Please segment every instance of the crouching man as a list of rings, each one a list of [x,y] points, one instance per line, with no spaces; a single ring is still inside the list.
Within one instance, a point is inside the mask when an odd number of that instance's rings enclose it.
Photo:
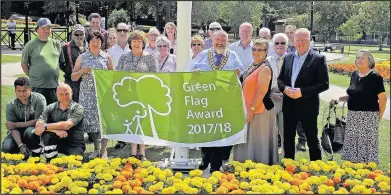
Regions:
[[[82,124],[84,109],[81,105],[73,101],[72,100],[72,90],[70,86],[66,84],[60,84],[57,88],[57,95],[58,101],[47,106],[38,120],[33,131],[31,131],[29,140],[28,148],[30,148],[33,156],[40,156],[41,153],[44,153],[48,163],[52,159],[57,157],[58,153],[62,153],[66,155],[83,155],[85,150],[84,135]]]
[[[6,127],[9,132],[5,138],[2,145],[2,151],[6,153],[19,153],[23,154],[28,158],[28,150],[25,144],[29,142],[27,138],[27,132],[32,131],[39,117],[42,113],[46,105],[46,100],[44,96],[38,93],[32,92],[31,91],[30,83],[28,78],[24,77],[18,77],[14,82],[15,92],[16,98],[9,102],[6,106]]]

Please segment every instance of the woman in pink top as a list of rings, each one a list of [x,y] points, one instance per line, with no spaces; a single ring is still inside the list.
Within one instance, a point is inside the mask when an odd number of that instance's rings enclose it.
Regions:
[[[242,76],[243,82],[243,89],[247,114],[246,121],[248,124],[248,131],[245,144],[239,144],[234,146],[234,160],[242,162],[246,160],[251,160],[258,163],[263,163],[269,165],[276,164],[278,161],[278,146],[277,131],[275,127],[275,116],[272,110],[274,106],[270,96],[272,79],[272,70],[269,63],[266,59],[269,45],[267,39],[258,39],[253,44],[252,50],[253,62],[243,74]]]

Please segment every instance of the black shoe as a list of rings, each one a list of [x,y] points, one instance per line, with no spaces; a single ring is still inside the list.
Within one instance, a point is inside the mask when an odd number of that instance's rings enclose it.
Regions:
[[[213,169],[210,169],[210,172],[211,174],[216,171],[220,171],[216,169],[217,170]]]
[[[300,142],[296,145],[296,149],[300,151],[304,151],[302,152],[306,151],[305,143],[301,142]]]
[[[202,162],[199,166],[200,171],[201,170],[204,170],[208,168],[209,164],[210,163],[206,163]]]
[[[118,142],[115,146],[114,148],[118,150],[124,148],[126,144],[123,142]]]
[[[146,161],[147,160],[145,155],[137,155],[137,159],[141,160],[142,161]]]

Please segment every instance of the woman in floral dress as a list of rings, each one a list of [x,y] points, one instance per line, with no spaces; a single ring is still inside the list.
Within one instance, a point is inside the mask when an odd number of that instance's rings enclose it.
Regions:
[[[101,132],[97,102],[95,85],[93,76],[91,72],[92,69],[96,69],[113,70],[113,65],[112,58],[105,52],[101,50],[101,44],[103,41],[102,35],[98,32],[94,32],[93,35],[88,38],[87,41],[89,45],[89,49],[84,53],[80,55],[76,61],[74,69],[71,77],[73,81],[78,81],[81,77],[82,79],[80,86],[79,102],[84,108],[83,130],[91,136],[94,143],[94,152],[89,156],[90,160],[100,155],[101,157],[107,159],[107,139],[102,139],[102,144],[101,151],[99,151],[99,141],[101,137]]]

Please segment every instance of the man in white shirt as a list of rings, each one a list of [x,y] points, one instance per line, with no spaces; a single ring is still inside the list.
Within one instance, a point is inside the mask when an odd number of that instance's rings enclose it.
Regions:
[[[153,27],[149,29],[148,38],[148,44],[145,48],[145,51],[151,54],[157,58],[158,54],[158,50],[156,46],[156,41],[158,36],[160,36],[160,33],[158,29],[154,27]]]
[[[274,54],[268,57],[268,60],[271,66],[273,74],[271,94],[272,100],[275,106],[274,105],[274,110],[276,114],[277,129],[278,129],[280,141],[280,145],[284,144],[283,143],[283,116],[282,109],[283,93],[281,93],[278,87],[277,80],[278,77],[280,72],[283,61],[283,59],[287,52],[286,53],[288,46],[288,37],[283,33],[278,33],[273,36],[272,42],[273,40],[273,46]]]
[[[241,24],[239,28],[239,32],[240,40],[229,45],[228,48],[237,53],[243,65],[243,68],[246,69],[253,62],[252,51],[253,42],[252,40],[253,30],[253,26],[249,23],[245,23]]]
[[[204,49],[208,49],[213,47],[212,38],[215,31],[217,31],[222,30],[222,26],[217,22],[213,22],[209,25],[209,29],[208,32],[209,38],[205,39],[204,42]]]
[[[16,22],[14,20],[14,16],[11,16],[9,20],[10,21],[7,21],[6,25],[8,32],[8,34],[11,39],[11,49],[14,50],[15,50],[15,41],[16,31],[15,33],[16,29]]]
[[[128,37],[129,27],[124,23],[119,23],[116,30],[117,32],[118,42],[113,47],[108,50],[108,54],[112,57],[114,63],[114,69],[118,64],[119,60],[123,53],[124,54],[130,52],[130,50],[128,42],[127,43]]]
[[[270,56],[274,54],[273,43],[271,39],[272,39],[271,32],[269,28],[264,27],[259,30],[259,36],[261,39],[265,39],[269,41],[269,45],[268,52],[267,56]]]

